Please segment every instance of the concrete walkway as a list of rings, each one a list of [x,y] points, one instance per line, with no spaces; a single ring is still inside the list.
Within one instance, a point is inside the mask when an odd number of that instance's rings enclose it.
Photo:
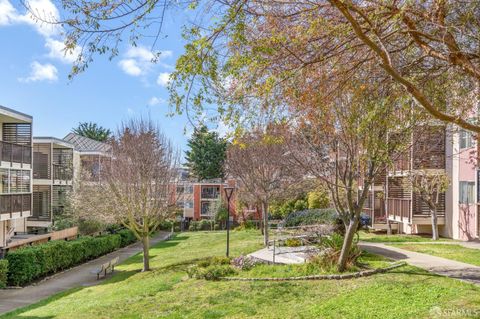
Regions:
[[[313,247],[303,246],[298,247],[275,247],[275,259],[274,254],[273,247],[265,248],[250,254],[249,256],[262,261],[272,264],[275,262],[277,264],[300,264],[305,263],[307,256],[307,251],[314,249]]]
[[[96,275],[89,273],[94,269],[118,256],[119,262],[123,262],[128,258],[142,251],[142,246],[140,242],[135,243],[135,244],[125,247],[114,252],[52,276],[45,280],[33,285],[18,289],[8,289],[0,290],[0,314],[12,311],[18,308],[26,306],[37,302],[48,297],[58,293],[75,287],[90,286],[98,284],[103,280],[96,281]],[[151,246],[161,241],[165,240],[169,237],[169,233],[161,232],[151,239]],[[107,278],[112,277],[107,275]]]
[[[424,244],[426,245],[430,244],[445,245],[458,245],[466,248],[475,249],[479,249],[480,251],[480,241],[431,241],[429,242],[385,242],[382,244],[389,245],[420,245]]]
[[[443,258],[420,253],[408,251],[381,243],[374,243],[360,242],[360,247],[365,250],[372,253],[377,254],[396,260],[402,260],[414,266],[424,269],[433,273],[469,282],[480,285],[480,267],[456,261]]]

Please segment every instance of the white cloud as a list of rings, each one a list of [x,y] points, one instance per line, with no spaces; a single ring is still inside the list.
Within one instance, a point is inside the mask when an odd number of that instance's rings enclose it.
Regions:
[[[163,73],[160,73],[157,79],[157,84],[164,87],[167,86],[170,80],[170,73],[165,72],[161,72]]]
[[[136,76],[140,76],[143,72],[142,68],[139,65],[136,60],[132,59],[124,59],[119,61],[119,65],[122,70],[129,75]]]
[[[164,59],[170,57],[173,55],[172,51],[157,51],[153,52],[145,46],[139,45],[135,47],[130,47],[124,55],[123,59],[119,61],[119,65],[122,70],[126,73],[130,75],[135,76],[145,75],[150,72],[153,66],[157,63],[164,67],[170,67],[161,61]]]
[[[76,47],[73,51],[69,50],[65,50],[65,46],[64,42],[56,40],[51,38],[46,39],[45,47],[49,48],[49,53],[46,55],[50,58],[59,60],[65,63],[72,63],[76,61],[81,52],[80,47]]]
[[[51,64],[45,63],[47,64],[42,64],[36,61],[31,63],[31,71],[29,76],[25,78],[19,78],[19,81],[27,83],[30,82],[44,81],[48,81],[52,82],[58,80],[58,72],[55,66]]]
[[[151,106],[153,106],[161,104],[166,103],[166,100],[162,98],[154,97],[153,97],[148,101],[148,105]]]
[[[0,0],[0,26],[4,25],[8,25],[12,24],[16,22],[18,18],[18,15],[15,8],[14,8],[8,0]]]

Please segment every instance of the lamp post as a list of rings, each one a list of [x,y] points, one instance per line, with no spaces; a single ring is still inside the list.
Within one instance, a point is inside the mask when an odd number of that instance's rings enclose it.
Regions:
[[[234,187],[226,186],[228,187],[224,187],[225,197],[226,195],[227,201],[227,219],[226,223],[227,233],[227,243],[226,256],[229,257],[229,241],[230,221],[230,201],[232,197],[234,191]]]

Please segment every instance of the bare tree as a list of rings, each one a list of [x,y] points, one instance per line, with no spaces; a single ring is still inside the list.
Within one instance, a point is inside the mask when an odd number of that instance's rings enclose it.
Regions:
[[[157,229],[161,222],[170,218],[175,214],[175,200],[174,195],[176,176],[177,155],[170,142],[153,122],[141,118],[139,119],[130,119],[122,124],[112,139],[112,158],[103,170],[103,175],[100,181],[92,183],[87,179],[80,182],[75,193],[74,200],[75,210],[77,214],[111,223],[119,223],[131,230],[142,243],[143,247],[143,271],[150,270],[149,259],[150,237]]]
[[[288,185],[293,183],[292,171],[288,164],[284,159],[287,155],[283,138],[280,126],[270,125],[265,130],[255,129],[250,132],[244,134],[236,140],[227,150],[227,173],[239,181],[239,191],[243,194],[243,198],[248,198],[253,200],[261,206],[262,212],[262,219],[264,239],[264,244],[268,246],[268,215],[269,205],[272,200],[282,195]]]
[[[439,238],[437,216],[438,209],[441,202],[441,195],[449,188],[450,181],[445,172],[432,170],[414,170],[409,173],[409,177],[411,181],[413,190],[419,195],[421,199],[428,207],[430,211],[432,226],[432,240],[438,240]]]

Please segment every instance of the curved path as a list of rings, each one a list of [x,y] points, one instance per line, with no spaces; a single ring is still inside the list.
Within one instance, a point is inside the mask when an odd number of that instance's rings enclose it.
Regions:
[[[374,243],[360,242],[359,244],[362,249],[372,253],[384,256],[391,259],[404,261],[412,265],[426,270],[436,274],[453,278],[480,285],[480,267],[473,265],[448,259],[434,256],[426,254],[408,251],[397,247],[390,246],[380,243]]]
[[[118,256],[119,262],[123,262],[130,257],[142,251],[142,246],[140,242],[127,246],[97,259],[93,260],[52,276],[44,280],[33,285],[17,289],[8,289],[0,290],[0,314],[12,311],[18,308],[30,305],[60,292],[76,287],[87,286],[91,286],[102,282],[102,280],[96,280],[96,276],[90,273],[91,269],[99,268],[101,264],[105,263]],[[160,232],[151,239],[151,246],[170,237],[170,233]],[[107,278],[111,277],[107,275]]]

